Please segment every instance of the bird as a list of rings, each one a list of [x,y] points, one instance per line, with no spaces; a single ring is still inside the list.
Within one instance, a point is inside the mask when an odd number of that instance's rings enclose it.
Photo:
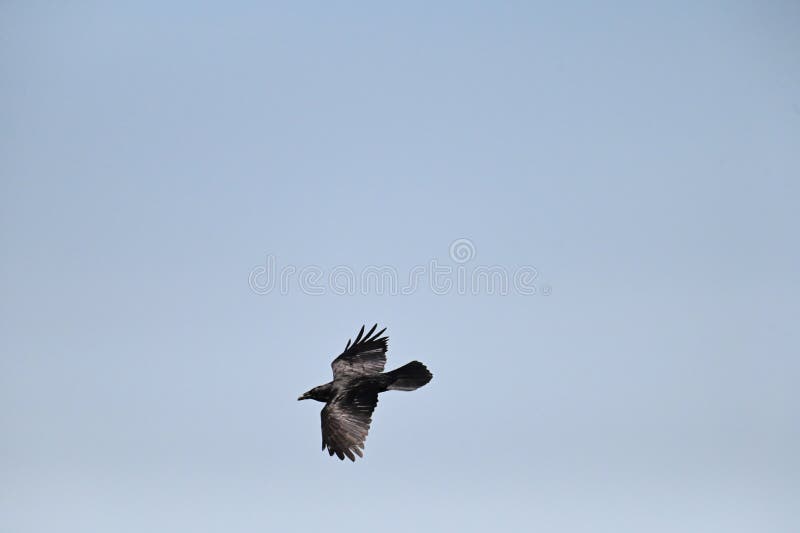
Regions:
[[[378,394],[388,390],[413,391],[429,383],[433,376],[423,363],[414,361],[389,372],[383,372],[386,362],[388,336],[381,337],[386,328],[374,333],[377,327],[377,323],[365,334],[363,325],[354,341],[348,340],[345,350],[331,362],[333,381],[313,388],[301,395],[298,400],[312,399],[326,404],[321,411],[322,449],[342,460],[346,457],[355,462],[355,454],[362,458],[366,439],[372,419],[372,414],[378,402]]]

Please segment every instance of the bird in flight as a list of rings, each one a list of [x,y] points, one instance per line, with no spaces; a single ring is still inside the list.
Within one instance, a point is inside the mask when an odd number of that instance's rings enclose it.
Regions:
[[[376,323],[365,335],[363,325],[354,342],[349,340],[343,352],[331,363],[334,379],[330,382],[313,388],[299,397],[298,400],[313,399],[326,404],[321,412],[322,448],[342,460],[346,457],[355,462],[355,454],[361,457],[373,413],[378,401],[378,394],[388,390],[413,391],[428,383],[433,377],[424,364],[416,360],[389,372],[383,372],[386,361],[388,336],[381,337],[385,328],[373,334],[377,327]]]

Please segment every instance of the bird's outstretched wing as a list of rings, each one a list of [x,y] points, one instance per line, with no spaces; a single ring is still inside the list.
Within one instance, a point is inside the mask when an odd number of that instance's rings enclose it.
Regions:
[[[373,334],[378,325],[376,323],[365,336],[363,327],[353,343],[349,340],[343,353],[331,363],[334,379],[344,376],[353,376],[379,373],[383,371],[386,361],[386,356],[388,337],[379,337],[385,329]]]
[[[378,402],[378,393],[374,390],[362,390],[356,389],[336,398],[326,405],[321,411],[322,433],[322,449],[327,449],[332,457],[335,453],[342,461],[346,455],[351,461],[355,461],[355,454],[363,458],[362,450],[369,430],[372,414]]]

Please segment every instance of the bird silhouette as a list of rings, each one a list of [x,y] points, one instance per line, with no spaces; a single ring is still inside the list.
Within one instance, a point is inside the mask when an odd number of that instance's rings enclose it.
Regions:
[[[300,396],[297,400],[312,399],[326,403],[321,412],[322,448],[342,460],[346,457],[355,462],[355,454],[362,458],[365,441],[370,427],[372,414],[378,402],[378,394],[388,390],[412,391],[425,385],[432,379],[432,375],[424,364],[416,360],[389,372],[383,372],[386,362],[388,336],[381,337],[385,328],[373,334],[377,327],[377,323],[365,334],[363,325],[353,343],[349,340],[343,352],[332,363],[333,381],[313,388]]]

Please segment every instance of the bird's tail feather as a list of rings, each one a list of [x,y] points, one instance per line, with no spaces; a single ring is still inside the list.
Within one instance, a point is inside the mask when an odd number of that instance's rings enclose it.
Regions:
[[[417,361],[413,361],[405,365],[387,373],[386,374],[392,378],[391,384],[388,386],[388,390],[393,390],[412,391],[417,389],[428,383],[433,377],[427,368],[423,363]]]

